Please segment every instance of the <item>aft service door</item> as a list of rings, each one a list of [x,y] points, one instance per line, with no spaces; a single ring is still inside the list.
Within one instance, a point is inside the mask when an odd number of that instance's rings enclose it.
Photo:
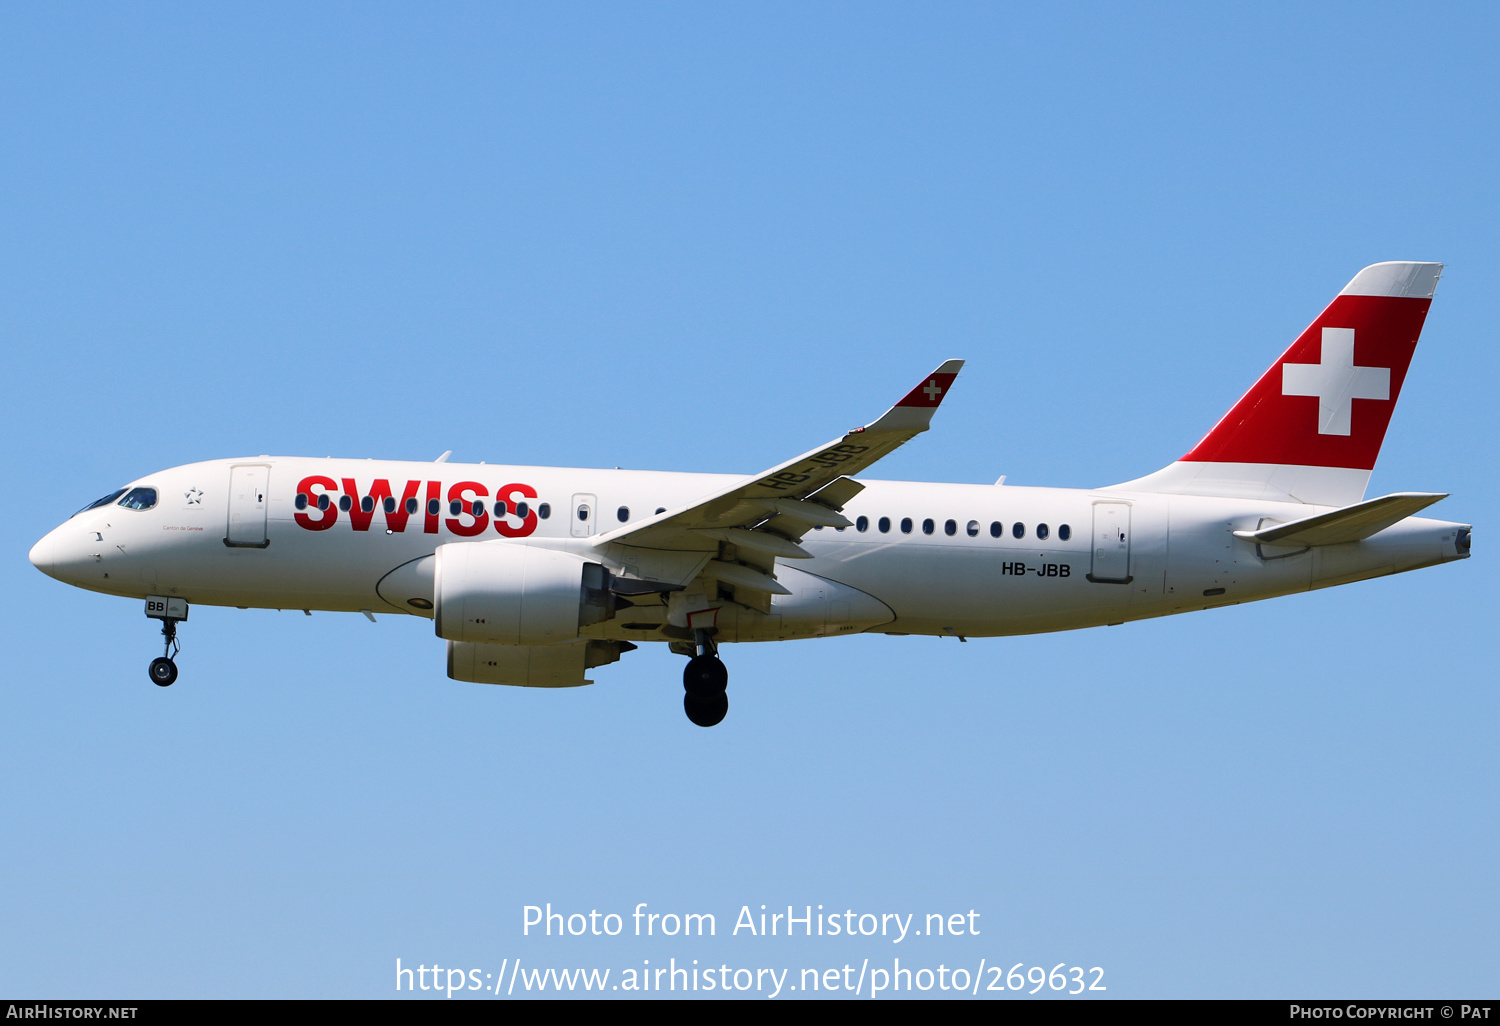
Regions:
[[[1125,502],[1096,502],[1093,506],[1093,539],[1092,568],[1087,580],[1103,583],[1128,583],[1131,579],[1129,562],[1130,558],[1130,504]]]
[[[224,541],[227,546],[265,548],[269,543],[266,532],[267,522],[267,487],[270,467],[264,465],[239,465],[231,467],[231,474],[227,531]]]
[[[587,537],[595,533],[597,516],[597,501],[595,496],[590,494],[575,494],[572,500],[571,515],[571,534],[575,537]]]

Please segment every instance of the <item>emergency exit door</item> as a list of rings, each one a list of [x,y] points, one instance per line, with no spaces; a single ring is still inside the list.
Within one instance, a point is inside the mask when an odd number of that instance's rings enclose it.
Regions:
[[[1100,583],[1127,583],[1131,580],[1130,567],[1130,504],[1125,502],[1096,502],[1093,506],[1093,535],[1092,568],[1086,579]]]
[[[269,465],[237,465],[231,467],[231,474],[227,530],[224,541],[227,546],[265,548],[269,543],[267,535],[267,493]]]
[[[597,516],[597,501],[595,496],[591,494],[574,494],[572,501],[571,524],[571,536],[576,537],[588,537],[595,533]]]

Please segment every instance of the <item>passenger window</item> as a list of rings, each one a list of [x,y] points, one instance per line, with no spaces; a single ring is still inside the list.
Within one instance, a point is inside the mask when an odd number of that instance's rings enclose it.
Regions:
[[[298,493],[294,500],[294,508],[298,510],[305,510],[309,503],[309,498],[307,494],[303,493]]]
[[[955,520],[950,519],[945,522],[944,528],[945,532],[948,536],[953,536],[956,534],[957,526]]]
[[[1071,533],[1070,525],[1064,524],[1059,526],[1058,531],[1058,536],[1061,541],[1069,541]]]
[[[855,524],[857,531],[862,533],[866,532],[869,526],[869,521],[868,517],[863,515],[858,517]]]
[[[153,508],[157,503],[157,492],[155,488],[147,487],[131,489],[119,502],[120,506],[134,510],[147,510]]]
[[[352,497],[346,494],[341,496],[339,503],[340,510],[347,512],[351,510],[353,505]]]
[[[889,517],[881,517],[878,522],[878,530],[882,533],[888,533],[891,526],[891,522]]]
[[[515,515],[524,521],[529,515],[529,503],[522,501],[517,504],[515,510]]]
[[[317,508],[320,510],[326,510],[330,507],[331,503],[329,494],[325,492],[319,495],[317,501]]]
[[[537,511],[539,518],[545,520],[550,518],[551,509],[549,503],[543,502],[538,506]]]
[[[913,522],[911,518],[903,518],[901,522],[901,530],[903,534],[911,534],[913,527]]]
[[[460,515],[462,511],[462,503],[458,500],[452,500],[450,503],[450,514],[455,517]]]
[[[397,506],[397,500],[393,497],[388,496],[384,498],[383,503],[384,512],[389,515],[395,513]]]
[[[427,513],[432,516],[436,516],[440,513],[441,507],[440,499],[435,498],[431,498],[427,505]]]
[[[622,506],[617,509],[617,519],[622,523],[628,521],[630,513],[629,508],[625,506]]]
[[[405,510],[408,515],[413,515],[417,513],[419,508],[419,501],[414,497],[407,499],[405,503]]]
[[[1040,540],[1044,540],[1048,538],[1050,532],[1047,524],[1043,523],[1037,525],[1036,530],[1036,535]]]
[[[1003,524],[997,521],[990,524],[990,534],[992,538],[999,538],[1003,536]]]
[[[361,499],[361,508],[363,513],[372,513],[374,509],[374,501],[372,496],[366,496]]]
[[[1012,536],[1016,539],[1022,539],[1025,535],[1025,528],[1024,524],[1017,522],[1012,529]]]
[[[475,499],[472,504],[472,514],[476,519],[485,516],[485,504],[483,500]]]
[[[980,526],[978,521],[970,520],[967,525],[966,530],[969,537],[977,537],[980,530]]]
[[[928,518],[923,520],[922,527],[923,533],[929,535],[933,534],[935,527],[934,519]]]

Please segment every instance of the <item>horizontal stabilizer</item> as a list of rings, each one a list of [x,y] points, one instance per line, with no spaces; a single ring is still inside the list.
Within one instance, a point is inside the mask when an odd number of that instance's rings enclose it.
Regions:
[[[1406,492],[1387,495],[1310,517],[1253,531],[1235,531],[1233,536],[1256,543],[1290,547],[1331,545],[1368,538],[1446,497],[1448,493],[1427,493]]]

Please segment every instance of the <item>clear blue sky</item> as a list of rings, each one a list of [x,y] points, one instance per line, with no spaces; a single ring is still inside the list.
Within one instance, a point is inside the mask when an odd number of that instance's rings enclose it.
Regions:
[[[395,962],[496,970],[502,961],[622,968],[672,959],[736,966],[1071,964],[1104,967],[1110,997],[1494,994],[1500,941],[1497,715],[1490,511],[1496,507],[1497,18],[1491,5],[859,5],[9,5],[0,11],[0,408],[12,502],[3,530],[9,667],[0,698],[0,993],[13,996],[381,996],[392,992]],[[1357,269],[1388,258],[1448,263],[1370,491],[1451,490],[1433,514],[1476,524],[1473,560],[1300,597],[1088,632],[972,643],[880,637],[728,648],[734,709],[723,726],[703,732],[681,716],[680,658],[646,649],[597,674],[597,686],[558,694],[453,683],[427,620],[194,608],[174,688],[153,688],[144,673],[158,640],[138,603],[67,589],[28,565],[29,545],[79,506],[131,478],[188,461],[260,453],[456,460],[752,473],[873,417],[942,357],[970,361],[931,432],[881,464],[881,477],[1090,487],[1147,473],[1187,450]],[[877,912],[979,911],[980,936],[889,942],[724,937],[742,904]],[[721,935],[709,941],[522,938],[521,907],[551,901],[557,908],[715,912]]]

